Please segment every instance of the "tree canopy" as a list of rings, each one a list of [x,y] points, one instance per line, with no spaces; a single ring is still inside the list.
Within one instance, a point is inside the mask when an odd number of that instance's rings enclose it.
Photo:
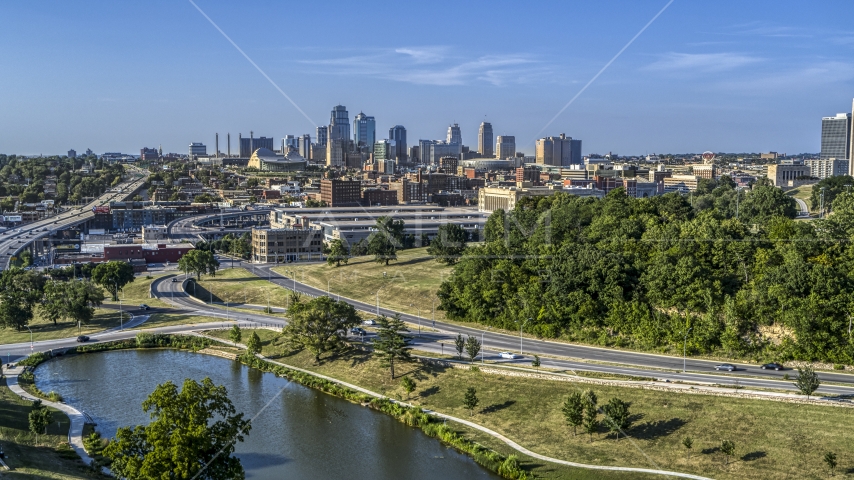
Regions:
[[[297,349],[305,348],[313,354],[316,362],[320,362],[320,358],[324,353],[340,349],[343,345],[348,329],[359,324],[360,319],[354,307],[346,302],[336,301],[326,296],[320,296],[307,301],[301,301],[297,296],[288,308],[289,322],[282,330],[291,347]]]
[[[128,284],[134,281],[134,273],[133,268],[129,263],[121,261],[111,261],[99,264],[92,270],[92,278],[95,282],[103,287],[111,294],[113,301],[118,301],[118,291]]]
[[[692,327],[687,343],[688,354],[720,354],[781,360],[796,359],[854,363],[854,347],[847,335],[847,316],[854,303],[854,194],[838,193],[833,214],[824,221],[796,222],[794,200],[764,182],[738,192],[729,178],[703,182],[693,200],[677,193],[635,200],[617,189],[603,199],[583,198],[564,193],[521,199],[512,212],[495,211],[485,225],[485,243],[467,247],[452,275],[438,289],[441,307],[450,319],[513,329],[518,318],[533,318],[527,329],[538,336],[657,351],[682,350],[683,332]]]
[[[172,381],[159,385],[142,404],[143,411],[149,413],[152,420],[150,424],[119,428],[115,437],[104,450],[104,455],[112,461],[111,470],[117,477],[132,480],[158,478],[193,478],[217,480],[244,479],[245,475],[240,460],[232,455],[237,442],[242,442],[250,429],[249,421],[244,419],[242,413],[237,413],[224,386],[215,386],[209,377],[199,383],[191,379],[186,379],[180,391]]]

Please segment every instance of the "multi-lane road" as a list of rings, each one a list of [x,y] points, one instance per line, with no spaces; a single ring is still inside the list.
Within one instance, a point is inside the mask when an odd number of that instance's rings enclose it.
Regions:
[[[732,374],[714,371],[715,361],[687,358],[683,374],[683,358],[577,345],[527,338],[522,339],[518,336],[441,322],[433,322],[428,319],[401,313],[401,317],[410,324],[423,326],[420,335],[417,327],[413,328],[415,346],[420,350],[437,353],[453,354],[453,338],[458,334],[476,336],[483,341],[485,361],[529,366],[533,354],[540,355],[542,366],[571,371],[588,371],[656,378],[662,381],[720,385],[792,391],[796,390],[792,382],[782,378],[786,374],[793,375],[791,370],[782,371],[764,370],[755,365],[737,364],[738,370]],[[181,281],[171,282],[172,275],[153,282],[154,295],[173,307],[162,311],[207,316],[222,319],[213,323],[164,327],[150,330],[165,333],[172,333],[225,327],[234,321],[280,327],[287,323],[285,318],[263,314],[259,307],[243,306],[240,310],[226,309],[221,305],[208,305],[187,295],[183,289],[184,274],[175,275]],[[272,271],[269,265],[255,265],[255,273],[278,285],[311,296],[327,295],[325,291],[301,283]],[[824,383],[817,392],[826,394],[854,395],[854,375],[839,373],[821,372],[820,377]],[[132,337],[139,331],[132,328],[148,317],[138,317],[123,331],[113,330],[91,336],[94,341],[106,341]],[[30,353],[30,343],[0,346],[0,354],[5,358],[19,357]],[[35,351],[68,348],[77,344],[74,338],[34,343]],[[375,313],[377,306],[341,297],[360,310]],[[518,353],[521,347],[524,357],[517,360],[506,360],[498,357],[498,352],[505,351]],[[399,313],[379,306],[379,314],[392,315]],[[149,311],[133,310],[138,315],[147,315],[158,310]]]
[[[49,236],[55,231],[70,227],[86,221],[94,217],[93,207],[107,205],[111,202],[123,200],[131,196],[145,183],[146,175],[132,166],[126,174],[129,178],[85,206],[79,207],[74,207],[59,214],[0,233],[0,269],[8,268],[12,258],[18,254],[31,243],[41,238]]]

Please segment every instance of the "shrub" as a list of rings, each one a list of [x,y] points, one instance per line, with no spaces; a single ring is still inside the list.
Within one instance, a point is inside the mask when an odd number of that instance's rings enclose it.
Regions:
[[[36,352],[21,360],[16,363],[19,365],[26,366],[35,367],[51,358],[48,353],[40,352]]]
[[[52,391],[47,394],[47,396],[51,401],[59,403],[64,401],[62,395],[57,392],[53,391]]]

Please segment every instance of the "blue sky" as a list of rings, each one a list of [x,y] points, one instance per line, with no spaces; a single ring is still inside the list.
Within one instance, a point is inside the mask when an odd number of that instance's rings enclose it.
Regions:
[[[519,2],[504,1],[356,2],[193,1],[306,113],[307,119],[234,48],[188,0],[46,2],[33,1],[0,2],[0,153],[63,153],[68,149],[138,153],[141,147],[162,144],[165,151],[186,152],[189,142],[202,141],[212,150],[216,131],[225,150],[225,133],[277,137],[314,132],[315,124],[327,124],[332,106],[347,105],[351,119],[359,110],[376,117],[378,137],[397,123],[407,127],[410,144],[419,138],[442,139],[450,122],[460,123],[465,144],[476,145],[478,124],[486,118],[498,134],[516,135],[518,149],[530,152],[542,127],[666,4],[668,0]],[[821,117],[851,110],[854,86],[854,1],[674,1],[625,52],[542,133],[582,138],[584,153],[640,154],[669,152],[738,151],[818,152]]]

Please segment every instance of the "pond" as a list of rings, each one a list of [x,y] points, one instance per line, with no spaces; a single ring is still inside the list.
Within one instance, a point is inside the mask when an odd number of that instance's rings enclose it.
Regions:
[[[225,386],[236,409],[248,418],[255,417],[252,430],[243,443],[237,445],[235,454],[240,458],[249,479],[307,478],[318,479],[498,479],[469,458],[388,416],[227,359],[177,350],[125,350],[67,357],[47,362],[38,367],[36,374],[38,388],[45,392],[56,391],[62,395],[66,403],[90,415],[98,425],[97,429],[104,437],[113,437],[119,427],[149,423],[149,416],[142,411],[141,403],[159,384],[171,380],[180,386],[187,377],[199,381],[207,376],[216,384]]]

